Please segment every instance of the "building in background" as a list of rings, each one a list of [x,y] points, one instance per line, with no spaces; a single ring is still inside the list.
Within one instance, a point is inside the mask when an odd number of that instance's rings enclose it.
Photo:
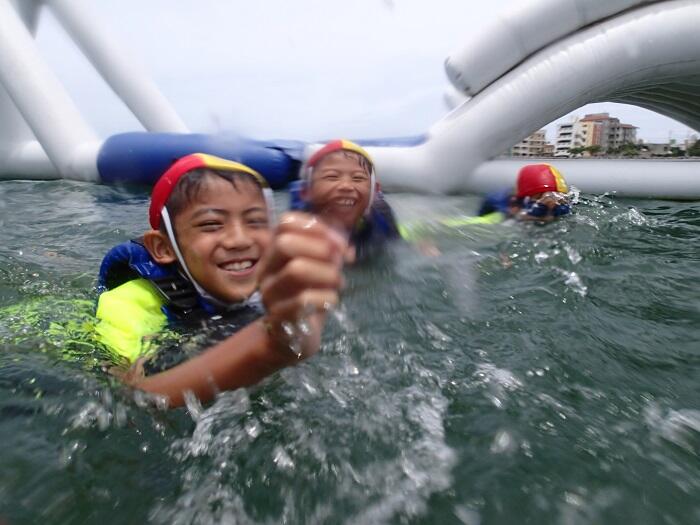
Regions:
[[[576,145],[577,147],[588,148],[596,145],[600,146],[601,144],[603,129],[603,125],[599,122],[588,120],[584,118],[575,124],[575,136],[577,144]]]
[[[602,151],[608,151],[618,149],[623,146],[629,144],[635,144],[637,127],[629,124],[621,123],[618,118],[612,117],[607,113],[599,113],[597,114],[589,114],[582,118],[579,122],[591,125],[596,128],[594,140],[588,146],[600,146]]]
[[[574,147],[574,130],[575,122],[559,124],[557,131],[557,137],[555,143],[555,150],[554,157],[569,157],[569,150]]]
[[[544,155],[546,143],[546,130],[542,129],[534,133],[522,141],[511,148],[510,152],[510,156],[515,157],[540,157]]]
[[[619,119],[611,117],[607,112],[587,115],[570,123],[559,124],[557,134],[555,156],[560,157],[568,157],[573,154],[578,155],[585,154],[589,156],[593,153],[612,153],[624,146],[636,144],[636,138],[637,126],[621,123]]]
[[[616,147],[620,147],[627,144],[635,144],[637,141],[637,127],[632,125],[626,124],[620,124],[619,140]]]
[[[672,156],[672,145],[668,143],[644,143],[641,150],[640,155],[641,159],[642,158],[665,157]]]
[[[554,157],[555,151],[555,144],[545,143],[543,150],[542,157],[543,157],[547,158]]]

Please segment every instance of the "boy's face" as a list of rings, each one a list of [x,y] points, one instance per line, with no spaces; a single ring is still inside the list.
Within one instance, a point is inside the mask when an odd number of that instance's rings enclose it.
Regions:
[[[225,302],[236,302],[249,297],[256,289],[259,263],[271,240],[271,232],[265,200],[260,189],[252,181],[238,179],[235,187],[227,180],[212,176],[201,189],[197,197],[175,217],[174,226],[175,234],[184,259],[193,278],[211,295]]]
[[[549,191],[534,194],[526,197],[525,206],[523,210],[517,215],[521,220],[542,222],[545,223],[554,221],[557,218],[570,212],[568,195],[562,193]],[[561,211],[563,207],[567,211]]]
[[[370,198],[371,180],[370,175],[362,165],[356,155],[343,151],[338,151],[329,154],[322,158],[313,170],[312,177],[307,193],[306,198],[310,204],[313,212],[332,225],[340,225],[348,231],[353,229],[367,208]]]

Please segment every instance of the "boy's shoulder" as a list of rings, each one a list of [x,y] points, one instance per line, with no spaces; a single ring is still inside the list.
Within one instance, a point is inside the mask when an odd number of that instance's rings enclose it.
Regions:
[[[378,193],[372,205],[369,216],[369,221],[373,229],[375,234],[387,239],[397,239],[401,237],[398,224],[392,208],[382,193]]]
[[[353,233],[351,237],[351,242],[356,247],[358,257],[362,258],[369,253],[382,248],[392,241],[401,239],[401,234],[393,210],[382,194],[377,194],[369,212],[362,220],[359,226]]]
[[[114,246],[105,255],[100,266],[98,281],[98,289],[103,290],[110,290],[133,279],[141,277],[147,279],[156,279],[172,275],[172,270],[155,262],[146,248],[141,239],[133,239]]]
[[[98,322],[96,329],[99,340],[115,353],[129,360],[133,361],[145,353],[144,342],[144,337],[160,332],[167,324],[168,320],[162,308],[165,303],[165,299],[149,281],[143,278],[138,278],[126,282],[113,289],[105,291],[99,296],[98,301],[96,315]]]
[[[178,312],[192,310],[198,306],[198,294],[192,283],[182,275],[175,264],[163,265],[156,262],[145,247],[141,239],[135,239],[120,244],[110,249],[103,259],[99,272],[98,283],[98,290],[102,292],[114,289],[132,280],[143,279],[150,282],[155,289],[159,292],[172,315]]]
[[[513,194],[511,190],[505,189],[504,190],[491,192],[486,194],[483,199],[478,212],[478,216],[485,216],[497,212],[501,213],[507,216],[510,214],[510,208],[513,202]]]

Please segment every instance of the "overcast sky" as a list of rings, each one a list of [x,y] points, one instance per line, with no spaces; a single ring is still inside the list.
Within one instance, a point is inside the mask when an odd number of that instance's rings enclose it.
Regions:
[[[137,57],[193,132],[233,131],[257,138],[319,139],[339,136],[362,138],[420,134],[447,112],[442,98],[448,84],[443,67],[444,59],[462,46],[470,32],[520,0],[344,0],[102,0],[90,3],[100,20],[124,48]],[[41,50],[100,136],[143,129],[86,62],[49,13],[44,11],[37,36]],[[638,136],[652,142],[684,139],[692,130],[674,121],[639,108],[616,104],[597,104],[577,110],[576,114],[604,110],[639,128]],[[554,125],[549,126],[549,139],[554,139]]]

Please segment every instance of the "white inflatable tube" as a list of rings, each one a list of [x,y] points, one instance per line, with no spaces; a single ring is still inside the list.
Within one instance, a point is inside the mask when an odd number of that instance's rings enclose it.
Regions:
[[[501,14],[496,20],[474,32],[462,48],[448,57],[445,63],[447,76],[458,91],[473,96],[534,53],[548,45],[584,27],[631,8],[651,3],[658,0],[539,0],[539,2],[516,2],[513,7]]]
[[[534,159],[520,160],[508,159],[487,162],[478,167],[470,181],[470,191],[481,193],[505,189],[514,185],[515,176],[521,167],[527,164],[543,162],[555,165],[563,174],[568,184],[588,193],[598,194],[611,193],[621,197],[653,197],[678,200],[697,200],[700,196],[700,161],[686,160],[634,160],[612,159]]]
[[[94,158],[86,162],[84,151],[97,141],[95,134],[85,122],[60,83],[40,56],[30,32],[21,19],[10,0],[0,0],[0,82],[58,170],[63,175],[86,180],[98,180]],[[3,155],[12,155],[13,145],[6,146]]]
[[[6,172],[16,178],[21,176],[21,179],[34,180],[50,180],[63,178],[55,166],[48,157],[39,142],[35,140],[16,143],[5,150],[2,156],[2,173],[0,173],[0,180]]]
[[[0,82],[0,148],[4,149],[18,142],[33,140],[34,136],[9,95]],[[16,1],[14,5],[20,17],[30,33],[34,34],[37,26],[39,11],[39,5],[33,2],[26,2]]]
[[[118,47],[105,26],[98,23],[98,18],[90,13],[90,3],[76,0],[46,0],[47,4],[85,55],[106,81],[148,131],[186,133],[190,131],[142,68],[138,66],[138,61],[125,55]]]
[[[446,193],[474,190],[471,176],[480,164],[499,155],[534,131],[589,102],[617,99],[622,100],[634,93],[660,94],[655,102],[665,115],[675,109],[663,97],[669,86],[683,85],[700,77],[700,3],[696,0],[675,0],[655,4],[629,12],[584,30],[538,53],[462,105],[433,127],[426,142],[415,148],[369,148],[376,162],[380,179],[385,186],[423,192]],[[650,181],[641,179],[628,187],[629,195],[658,194],[665,182],[656,176]],[[700,130],[700,112],[693,109],[700,99],[696,92],[681,99],[689,101],[682,121]],[[609,182],[617,173],[591,173]],[[589,191],[589,181],[579,185],[585,191]],[[599,186],[591,179],[590,188]],[[656,190],[648,192],[652,184]],[[693,196],[700,199],[700,191]]]
[[[444,99],[445,103],[449,110],[453,110],[455,109],[467,101],[471,97],[469,97],[455,88],[455,87],[451,85],[447,87],[444,95]]]

